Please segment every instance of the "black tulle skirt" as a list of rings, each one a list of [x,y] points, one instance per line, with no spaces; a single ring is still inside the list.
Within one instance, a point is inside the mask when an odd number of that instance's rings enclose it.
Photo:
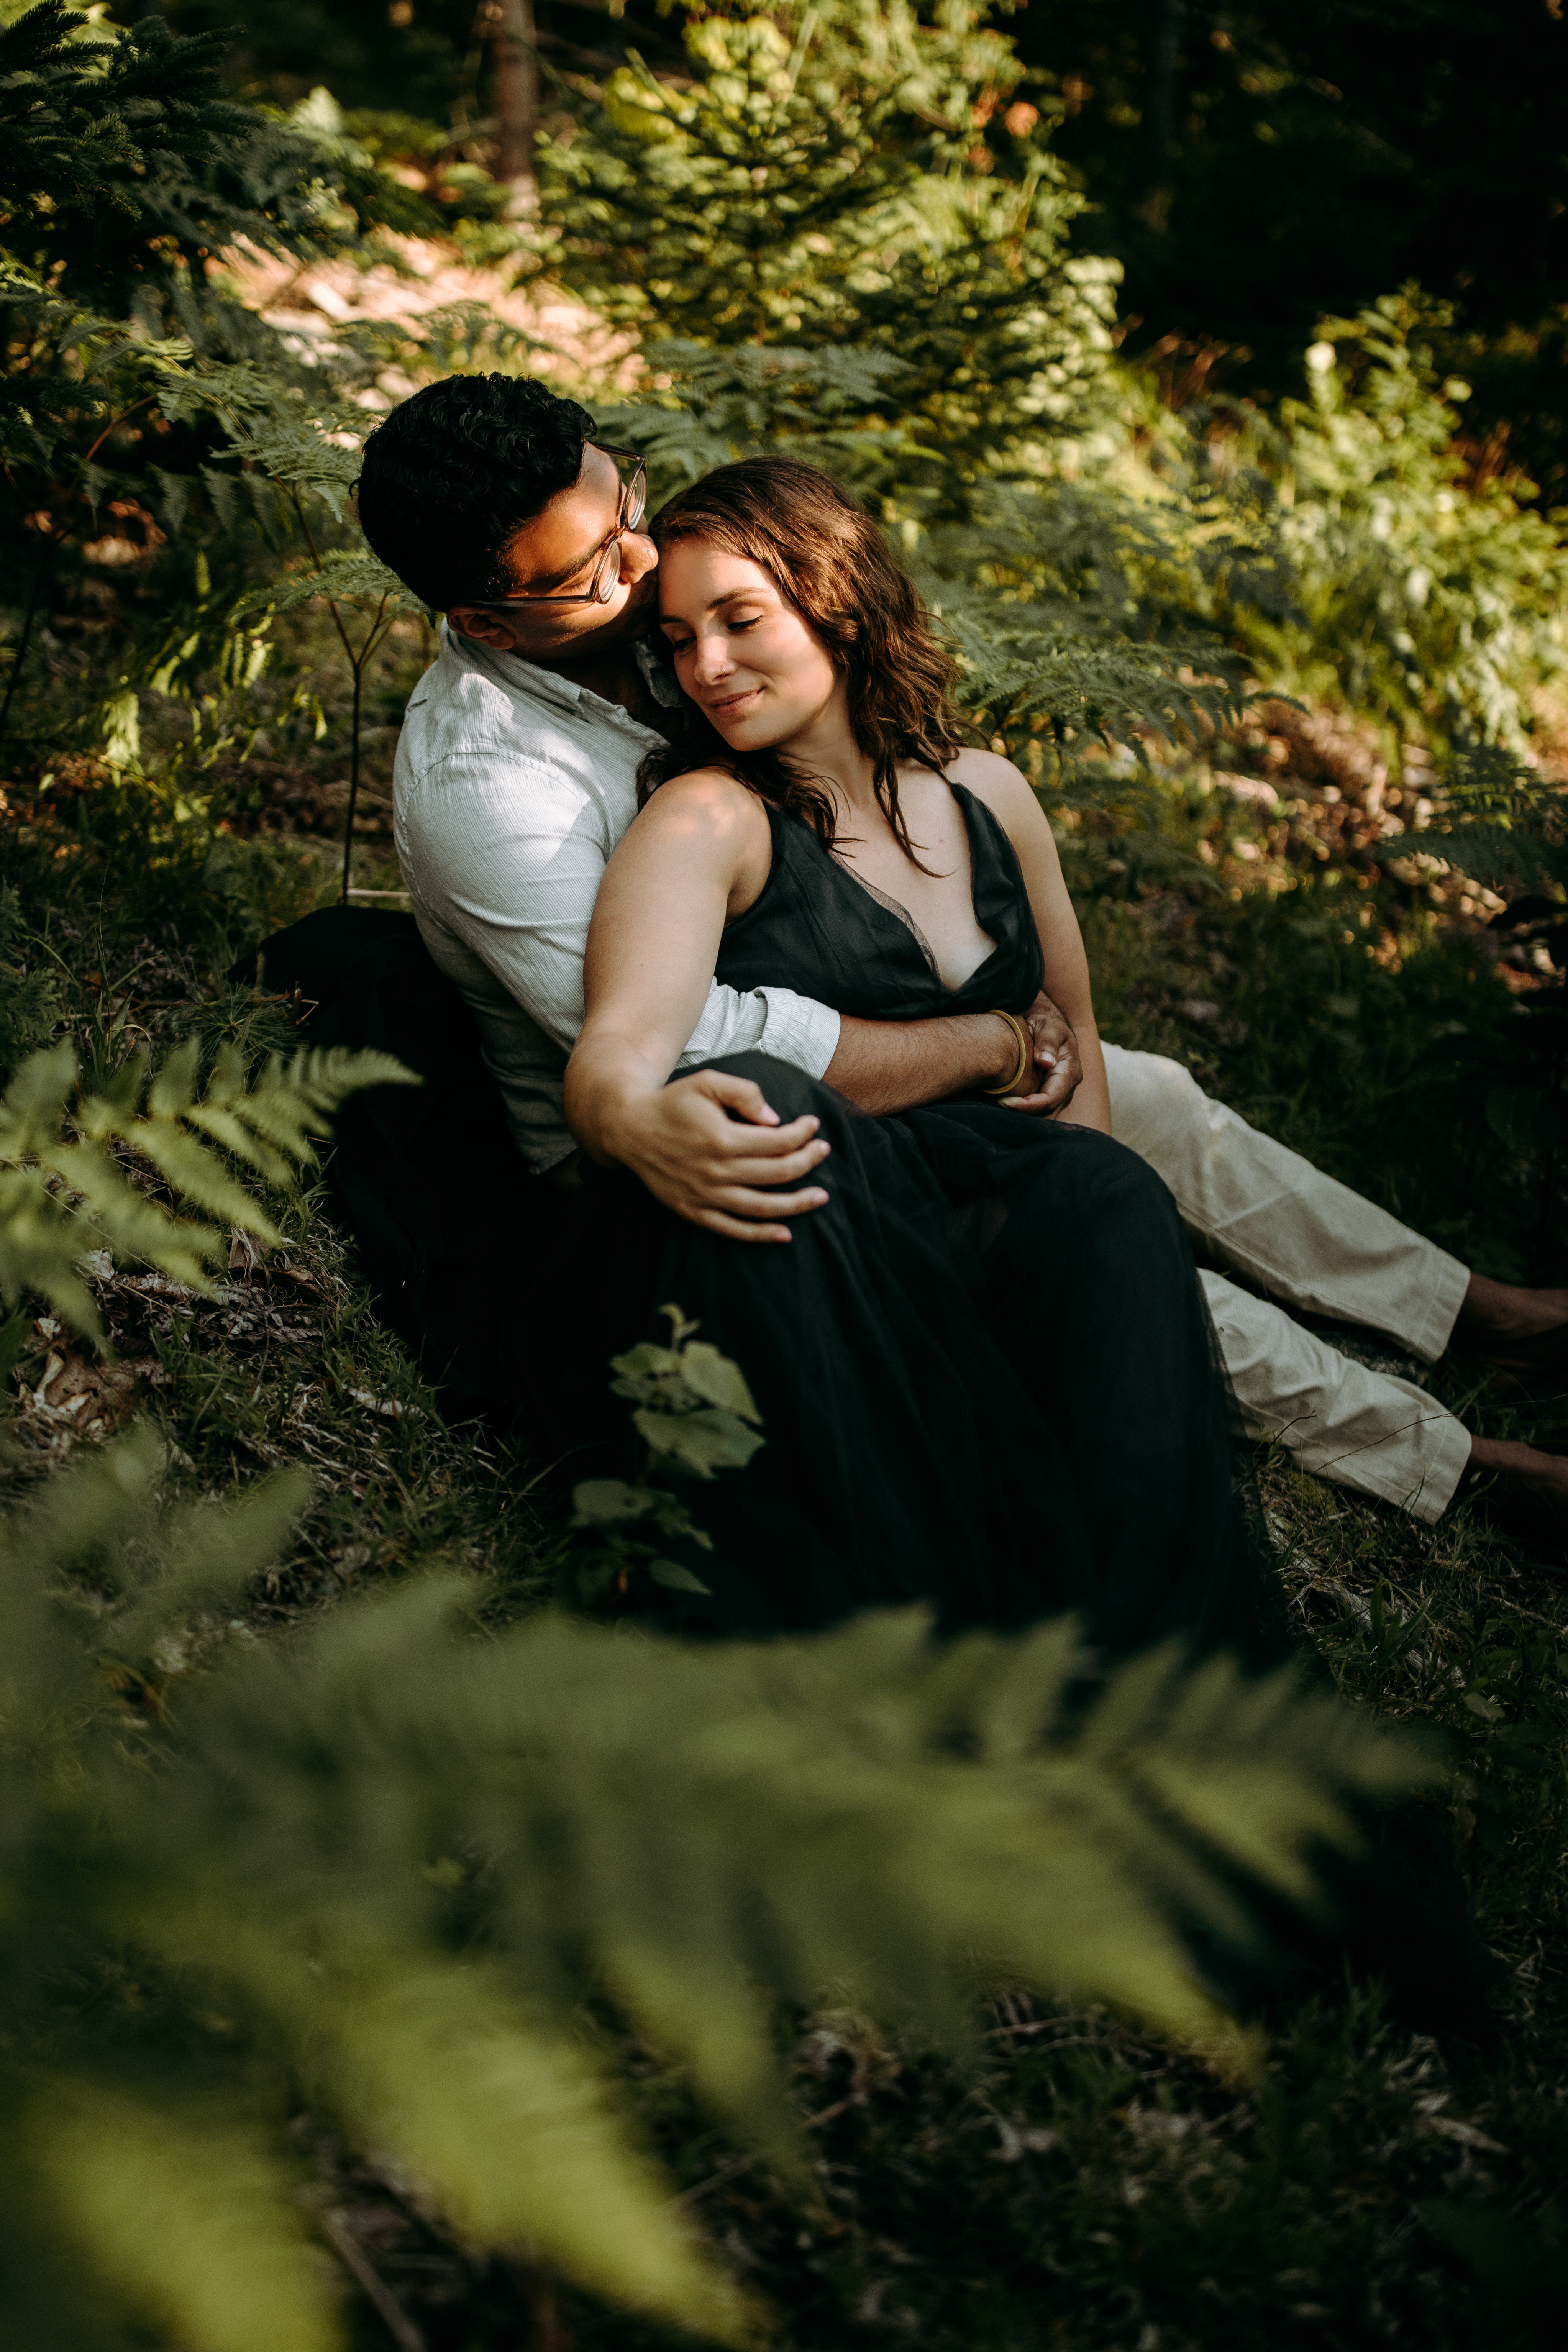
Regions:
[[[871,1606],[927,1601],[942,1629],[1020,1627],[1070,1608],[1081,1613],[1089,1639],[1117,1654],[1173,1636],[1200,1654],[1226,1645],[1258,1665],[1287,1654],[1283,1612],[1237,1487],[1235,1430],[1199,1286],[1170,1192],[1142,1160],[1100,1133],[968,1101],[872,1118],[787,1065],[745,1054],[715,1066],[756,1079],[783,1119],[815,1112],[833,1150],[819,1174],[829,1205],[795,1220],[789,1244],[742,1244],[675,1218],[626,1173],[588,1168],[581,1192],[563,1196],[528,1320],[554,1337],[515,1408],[586,1474],[627,1465],[625,1407],[606,1394],[608,1354],[668,1330],[659,1310],[671,1301],[743,1370],[762,1413],[766,1442],[743,1471],[726,1470],[690,1496],[715,1545],[707,1600],[679,1602],[682,1623],[729,1633],[824,1627]]]

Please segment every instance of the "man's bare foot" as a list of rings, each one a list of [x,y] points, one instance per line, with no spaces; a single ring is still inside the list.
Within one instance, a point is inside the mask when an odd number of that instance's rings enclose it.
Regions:
[[[1468,1476],[1495,1475],[1499,1517],[1556,1555],[1568,1555],[1568,1454],[1517,1442],[1472,1437]]]
[[[1502,1284],[1473,1274],[1456,1322],[1455,1334],[1500,1369],[1523,1372],[1547,1370],[1568,1361],[1568,1288],[1537,1289]]]

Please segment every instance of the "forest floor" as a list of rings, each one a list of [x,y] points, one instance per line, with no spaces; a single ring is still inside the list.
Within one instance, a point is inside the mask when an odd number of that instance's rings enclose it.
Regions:
[[[1266,1452],[1259,1475],[1288,1590],[1347,1696],[1438,1743],[1454,1769],[1444,1817],[1496,1965],[1493,2014],[1436,2042],[1398,2023],[1375,1987],[1335,1985],[1272,2022],[1264,2074],[1244,2090],[1109,2020],[1008,2003],[992,2014],[973,2063],[932,2059],[831,2008],[793,2021],[801,2112],[817,2153],[815,2194],[804,2206],[704,2120],[675,2071],[628,2042],[624,2070],[684,2203],[774,2312],[780,2352],[845,2352],[900,2340],[951,2351],[1194,2352],[1545,2342],[1568,2282],[1568,1577],[1502,1532],[1480,1496],[1432,1527],[1300,1475]],[[1323,746],[1271,734],[1166,785],[1163,845],[1089,828],[1068,846],[1109,1034],[1186,1059],[1213,1090],[1492,1274],[1561,1280],[1561,1159],[1507,1150],[1497,1087],[1524,1086],[1565,1019],[1552,963],[1484,932],[1489,910],[1441,875],[1363,884],[1381,817],[1366,783],[1325,787]],[[18,1368],[7,1486],[25,1486],[142,1411],[163,1430],[174,1488],[224,1494],[285,1460],[312,1471],[317,1496],[290,1551],[233,1619],[194,1622],[133,1701],[163,1714],[221,1644],[279,1638],[350,1591],[454,1562],[482,1581],[498,1622],[542,1605],[563,1547],[557,1520],[531,1496],[537,1465],[443,1419],[437,1397],[375,1316],[319,1192],[286,1212],[284,1246],[263,1255],[239,1241],[216,1298],[105,1264],[99,1287],[114,1357],[103,1363],[43,1318]],[[16,800],[16,868],[31,921],[45,908],[66,1014],[88,1059],[202,1026],[265,1043],[278,1014],[223,982],[226,960],[329,892],[342,792],[331,757],[260,749],[221,836],[145,881],[126,835],[79,859],[90,780],[48,812]],[[363,2349],[665,2352],[677,2340],[513,2263],[473,2257],[421,2209],[413,2189],[300,2116]],[[1568,1431],[1568,1395],[1529,1394],[1458,1360],[1435,1372],[1432,1391],[1492,1434]],[[357,883],[395,887],[383,808],[393,718],[374,753]],[[1240,771],[1268,762],[1271,799]]]

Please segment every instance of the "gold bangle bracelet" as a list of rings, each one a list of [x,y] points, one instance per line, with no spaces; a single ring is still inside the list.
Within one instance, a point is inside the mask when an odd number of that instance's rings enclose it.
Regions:
[[[1032,1038],[1023,1021],[1016,1015],[998,1008],[992,1008],[993,1013],[1010,1025],[1018,1041],[1019,1057],[1016,1067],[1003,1084],[980,1089],[988,1096],[1004,1097],[1017,1094],[1030,1070],[1032,1060]]]

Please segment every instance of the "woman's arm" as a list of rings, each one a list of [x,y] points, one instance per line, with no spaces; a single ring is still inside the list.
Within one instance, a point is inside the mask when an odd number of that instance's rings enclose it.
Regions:
[[[964,750],[947,772],[985,803],[1007,834],[1019,861],[1044,953],[1044,990],[1066,1016],[1076,1034],[1084,1075],[1065,1118],[1109,1134],[1111,1130],[1109,1087],[1093,1012],[1090,978],[1079,925],[1062,873],[1054,835],[1026,778],[1012,762],[989,751]]]
[[[710,1069],[666,1084],[706,1003],[725,920],[755,899],[770,870],[771,835],[765,812],[754,796],[719,772],[704,771],[665,784],[630,827],[606,866],[590,930],[584,965],[586,1016],[565,1077],[565,1113],[571,1129],[591,1158],[630,1168],[666,1205],[694,1222],[739,1240],[789,1241],[789,1227],[771,1221],[820,1206],[827,1196],[816,1187],[787,1193],[755,1189],[798,1182],[827,1155],[814,1117],[782,1125],[755,1084]]]

